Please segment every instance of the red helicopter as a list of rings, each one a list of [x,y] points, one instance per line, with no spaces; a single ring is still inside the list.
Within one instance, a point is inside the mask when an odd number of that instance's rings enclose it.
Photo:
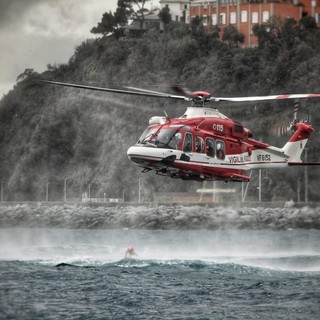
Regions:
[[[181,117],[172,119],[167,116],[156,116],[151,118],[148,126],[135,145],[130,147],[127,152],[129,159],[141,168],[143,173],[154,170],[157,174],[185,180],[194,180],[198,181],[213,180],[247,182],[251,180],[247,174],[249,170],[283,168],[290,166],[309,165],[320,165],[320,162],[301,162],[301,155],[310,136],[314,130],[308,122],[297,122],[296,111],[291,126],[293,134],[287,143],[281,149],[253,139],[251,131],[240,123],[227,117],[211,106],[215,102],[223,101],[234,102],[245,102],[292,99],[320,98],[320,94],[300,94],[278,95],[243,97],[213,97],[210,93],[202,91],[191,92],[177,85],[170,86],[179,94],[176,95],[136,88],[128,87],[124,90],[98,87],[46,80],[39,80],[47,83],[70,87],[115,93],[190,101],[191,105]]]

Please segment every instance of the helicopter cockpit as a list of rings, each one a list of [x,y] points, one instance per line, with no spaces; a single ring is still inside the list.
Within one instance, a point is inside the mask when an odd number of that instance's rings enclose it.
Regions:
[[[169,149],[180,149],[182,139],[184,135],[185,130],[191,129],[185,126],[180,126],[182,125],[177,126],[171,125],[173,126],[166,127],[160,126],[162,127],[156,126],[147,128],[138,140],[137,144],[153,147]]]

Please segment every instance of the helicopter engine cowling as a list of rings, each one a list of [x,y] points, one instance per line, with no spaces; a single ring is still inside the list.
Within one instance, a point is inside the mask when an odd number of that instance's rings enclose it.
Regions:
[[[197,91],[193,92],[193,95],[200,97],[207,98],[209,99],[211,96],[211,94],[207,92],[203,91]]]
[[[166,117],[160,116],[154,116],[152,117],[151,117],[149,121],[149,125],[154,125],[165,124],[166,120]]]

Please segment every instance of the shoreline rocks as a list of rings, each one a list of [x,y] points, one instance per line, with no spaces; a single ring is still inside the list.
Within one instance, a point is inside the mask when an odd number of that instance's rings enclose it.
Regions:
[[[145,206],[132,207],[128,206],[109,207],[99,206],[95,207],[71,205],[66,204],[50,206],[46,205],[17,204],[13,206],[0,206],[0,228],[18,227],[39,228],[72,228],[99,229],[103,228],[157,229],[172,230],[205,229],[213,230],[218,229],[272,229],[279,230],[303,228],[308,229],[320,229],[320,208],[303,207],[267,208],[258,207],[254,208],[244,207],[239,208],[231,207],[214,207],[208,208],[200,206],[161,206],[152,208]]]

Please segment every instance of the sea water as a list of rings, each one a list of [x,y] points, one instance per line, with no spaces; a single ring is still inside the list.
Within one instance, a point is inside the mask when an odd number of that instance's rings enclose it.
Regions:
[[[169,231],[131,230],[27,229],[0,229],[0,319],[320,319],[320,230],[297,230],[275,231],[265,230]],[[125,258],[124,254],[129,245],[134,247],[137,254],[132,258]]]

